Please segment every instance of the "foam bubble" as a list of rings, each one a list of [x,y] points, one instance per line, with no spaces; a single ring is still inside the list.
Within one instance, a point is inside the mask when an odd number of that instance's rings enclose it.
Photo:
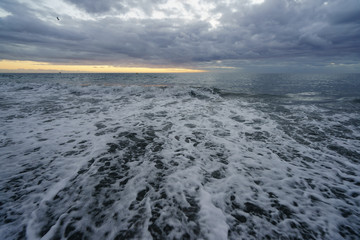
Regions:
[[[280,238],[327,239],[351,238],[360,234],[357,224],[360,220],[358,187],[360,183],[359,150],[360,144],[359,113],[318,104],[292,104],[266,101],[252,96],[222,97],[217,92],[210,89],[181,87],[77,85],[53,84],[36,85],[21,83],[2,84],[1,99],[5,100],[0,107],[1,160],[0,179],[2,206],[0,232],[4,239],[22,238],[37,239],[69,238],[112,239],[186,238],[193,239],[242,239]]]

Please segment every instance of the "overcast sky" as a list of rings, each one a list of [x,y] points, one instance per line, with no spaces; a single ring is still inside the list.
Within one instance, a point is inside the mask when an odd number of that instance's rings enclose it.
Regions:
[[[360,72],[360,0],[204,0],[101,0],[0,0],[0,59],[15,60],[26,60],[66,64],[104,64],[118,66],[152,66],[187,67],[205,69],[235,69],[258,72],[307,71],[331,71]]]

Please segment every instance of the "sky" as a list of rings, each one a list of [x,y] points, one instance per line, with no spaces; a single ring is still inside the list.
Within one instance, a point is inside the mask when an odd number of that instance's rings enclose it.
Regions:
[[[360,0],[188,0],[101,0],[0,0],[0,72],[54,72],[58,71],[79,72],[154,72],[231,71],[258,72],[360,72]]]

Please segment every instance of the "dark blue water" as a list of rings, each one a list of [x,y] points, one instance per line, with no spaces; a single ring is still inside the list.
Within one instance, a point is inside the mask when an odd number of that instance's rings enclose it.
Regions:
[[[360,74],[268,74],[217,73],[195,74],[0,74],[0,238],[5,239],[330,239],[360,239],[360,84]]]

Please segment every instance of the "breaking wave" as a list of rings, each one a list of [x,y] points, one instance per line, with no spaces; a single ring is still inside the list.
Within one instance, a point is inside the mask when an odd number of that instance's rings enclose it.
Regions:
[[[0,234],[3,239],[247,239],[349,239],[360,237],[360,175],[360,113],[314,104],[286,104],[272,103],[271,97],[224,93],[217,89],[182,87],[150,86],[105,86],[95,85],[73,86],[58,84],[2,84],[0,111],[0,163]],[[300,97],[314,97],[314,92]]]

